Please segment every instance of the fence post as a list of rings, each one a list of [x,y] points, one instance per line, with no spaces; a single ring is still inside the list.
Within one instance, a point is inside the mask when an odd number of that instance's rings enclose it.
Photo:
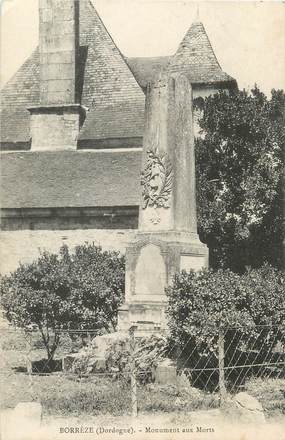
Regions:
[[[137,405],[137,387],[135,369],[135,361],[134,357],[135,345],[135,335],[134,337],[135,326],[131,326],[129,330],[130,338],[130,344],[131,360],[130,365],[131,385],[131,391],[132,411],[132,415],[133,417],[137,417],[138,410]]]
[[[219,330],[218,348],[219,368],[219,386],[220,398],[221,406],[225,403],[226,399],[226,394],[227,394],[225,385],[224,364],[224,357],[225,359],[224,352],[224,339],[225,333],[224,331],[221,327]]]
[[[30,333],[28,333],[25,338],[26,342],[25,347],[25,357],[27,373],[28,374],[29,390],[31,393],[31,400],[33,400],[33,391],[34,393],[33,384],[33,375],[32,362],[30,358],[30,353],[32,349],[32,337],[31,335],[30,340],[26,339],[30,336]]]

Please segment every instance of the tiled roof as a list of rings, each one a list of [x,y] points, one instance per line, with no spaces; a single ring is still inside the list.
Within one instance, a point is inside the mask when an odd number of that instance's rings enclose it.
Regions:
[[[83,74],[84,78],[81,96],[81,103],[89,109],[82,131],[79,139],[95,139],[103,136],[108,138],[117,137],[120,126],[121,130],[120,137],[143,136],[143,119],[145,100],[144,94],[129,68],[124,58],[116,46],[94,8],[89,0],[80,0],[80,43],[81,49],[87,48],[86,60],[82,60],[84,69]],[[25,108],[39,104],[39,53],[37,48],[32,55],[3,89],[1,95],[3,113],[1,117],[1,142],[10,142],[29,141],[30,136],[29,123],[29,113]],[[115,114],[116,120],[112,119]]]
[[[199,22],[195,22],[191,26],[178,48],[177,52],[172,56],[155,57],[149,58],[145,57],[139,58],[127,58],[127,62],[139,83],[144,88],[153,80],[158,72],[162,69],[173,72],[184,72],[188,77],[195,88],[195,84],[203,84],[226,83],[234,88],[236,85],[236,81],[222,70],[219,64],[207,35],[203,24]]]
[[[144,105],[145,98],[142,90],[161,68],[167,68],[173,71],[184,70],[193,84],[200,83],[208,84],[220,82],[235,84],[235,80],[221,70],[202,23],[194,23],[187,33],[174,56],[170,57],[142,58],[124,58],[118,49],[107,31],[93,6],[89,0],[80,0],[80,40],[83,84],[81,86],[81,103],[89,109],[87,116],[79,136],[79,141],[103,139],[143,137]],[[10,81],[6,84],[1,93],[2,106],[1,121],[1,142],[30,142],[29,112],[25,108],[39,104],[39,54],[37,48]]]
[[[139,102],[123,102],[115,105],[111,105],[107,106],[103,105],[99,105],[94,110],[90,111],[82,129],[80,133],[80,140],[95,139],[130,138],[139,137],[143,137],[144,115],[144,106]]]
[[[145,96],[125,61],[89,0],[84,0],[80,2],[80,24],[81,28],[80,43],[81,46],[88,46],[87,60],[85,66],[84,79],[82,95],[82,104],[90,108],[82,131],[80,134],[80,139],[88,139],[97,138],[103,136],[108,138],[117,137],[120,126],[124,132],[119,137],[130,137],[134,136],[134,131],[136,136],[142,136],[143,132],[143,120]],[[133,125],[134,116],[140,119]],[[106,127],[110,128],[110,133],[106,132]],[[116,114],[116,120],[112,119]],[[112,120],[113,125],[109,124]],[[96,123],[94,127],[94,120]]]
[[[202,22],[194,22],[186,34],[179,46],[177,51],[173,57],[172,56],[167,70],[174,71],[185,72],[192,83],[205,83],[228,82],[235,81],[232,77],[222,71],[214,52]]]
[[[26,108],[30,106],[39,104],[39,96],[40,92],[39,87],[39,53],[37,48],[7,84],[4,87],[1,92],[1,142],[27,142],[30,138],[30,116]]]
[[[170,56],[162,56],[160,57],[142,57],[126,58],[126,60],[135,77],[142,88],[146,88],[147,84],[152,81],[161,69],[167,66],[171,58]]]
[[[70,207],[139,206],[139,180],[141,164],[141,150],[117,151],[84,150],[82,151],[11,152],[2,154],[2,176],[1,205],[2,209]]]

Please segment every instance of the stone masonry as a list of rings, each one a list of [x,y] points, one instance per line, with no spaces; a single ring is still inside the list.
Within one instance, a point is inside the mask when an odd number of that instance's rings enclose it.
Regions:
[[[78,74],[79,40],[79,0],[40,0],[39,6],[39,42],[40,64],[40,105],[29,107],[31,118],[31,125],[32,149],[40,150],[51,149],[76,149],[79,131],[85,116],[85,112],[78,102],[77,79]]]
[[[72,0],[40,0],[39,5],[39,24],[40,71],[40,94],[41,102],[47,104],[74,104],[76,101],[76,89],[75,85],[76,77],[76,59],[78,55],[79,39],[79,24],[78,1]]]
[[[29,112],[30,110],[31,118],[30,123],[32,138],[32,149],[37,150],[53,150],[72,149],[76,150],[77,146],[77,141],[81,123],[81,121],[84,117],[84,109],[78,104],[71,105],[45,106],[28,107]]]
[[[192,105],[192,88],[186,75],[175,75],[165,72],[149,88],[147,97],[145,130],[141,180],[141,197],[139,217],[139,231],[129,245],[126,252],[126,288],[125,303],[119,313],[119,331],[123,331],[134,325],[137,329],[137,334],[159,333],[167,328],[164,313],[167,300],[165,288],[170,285],[176,272],[183,270],[198,270],[208,265],[208,247],[201,243],[197,231],[194,136]]]

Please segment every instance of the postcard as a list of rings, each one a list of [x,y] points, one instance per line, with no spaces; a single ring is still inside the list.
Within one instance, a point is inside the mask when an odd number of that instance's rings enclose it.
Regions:
[[[285,4],[278,1],[105,0],[1,0],[1,172],[0,337],[1,341],[0,406],[2,440],[137,439],[194,440],[285,440],[285,295],[284,175],[285,55]]]

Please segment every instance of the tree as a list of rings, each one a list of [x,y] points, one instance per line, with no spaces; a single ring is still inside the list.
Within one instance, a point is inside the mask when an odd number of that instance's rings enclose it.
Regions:
[[[115,329],[118,308],[122,301],[124,289],[124,258],[116,252],[107,252],[92,244],[85,244],[76,247],[72,255],[67,246],[62,246],[58,255],[44,251],[37,260],[32,263],[20,265],[16,271],[2,278],[1,289],[1,302],[7,318],[16,326],[27,330],[33,325],[37,327],[40,332],[47,351],[48,360],[52,360],[59,343],[62,330],[81,329],[91,329],[98,333],[103,331],[108,332]]]
[[[249,330],[259,326],[285,325],[285,298],[284,294],[285,280],[284,273],[267,264],[257,269],[247,269],[245,273],[241,275],[234,273],[228,269],[222,270],[204,269],[198,272],[193,271],[177,273],[173,280],[173,284],[166,290],[169,298],[167,312],[171,337],[177,343],[181,341],[186,342],[190,337],[194,337],[195,343],[200,342],[213,348],[217,342],[219,328],[239,327],[247,336]]]
[[[266,261],[278,267],[282,267],[282,241],[285,237],[284,233],[282,193],[282,177],[285,137],[284,119],[285,113],[285,96],[283,91],[272,91],[271,99],[267,98],[256,86],[250,93],[243,91],[230,94],[223,92],[196,102],[202,111],[199,123],[202,135],[196,142],[197,181],[198,197],[198,216],[199,230],[201,237],[209,246],[212,267],[228,267],[238,272],[244,271],[247,265],[260,266]]]
[[[188,273],[184,271],[175,275],[172,286],[167,289],[168,299],[167,314],[170,334],[173,342],[180,345],[185,346],[189,344],[197,348],[200,353],[209,352],[214,349],[217,349],[219,329],[224,329],[228,327],[239,327],[245,330],[254,327],[254,322],[250,313],[249,314],[247,299],[244,290],[240,289],[240,276],[228,269],[224,270],[220,269],[216,271],[204,269],[198,272],[191,271]]]
[[[194,271],[188,273],[183,271],[174,277],[173,284],[167,290],[169,300],[167,310],[170,340],[171,345],[181,347],[182,353],[181,358],[183,365],[192,368],[202,369],[206,366],[216,368],[218,363],[218,352],[219,336],[223,336],[226,363],[231,366],[247,364],[262,364],[267,359],[279,356],[277,348],[279,343],[284,341],[285,309],[285,298],[284,294],[285,280],[284,273],[268,265],[255,269],[248,269],[242,276],[227,269]],[[228,372],[228,378],[236,380],[235,373],[242,380],[244,374],[240,375],[240,371],[234,369]],[[208,381],[206,369],[203,373],[203,378],[197,372],[198,378]],[[247,374],[249,370],[243,372]]]

